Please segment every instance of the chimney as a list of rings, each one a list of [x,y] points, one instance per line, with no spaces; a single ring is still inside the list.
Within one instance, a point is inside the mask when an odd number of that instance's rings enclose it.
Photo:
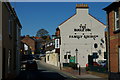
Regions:
[[[88,7],[89,9],[88,4],[76,4],[76,13],[79,14],[88,14]]]
[[[26,35],[26,37],[31,37],[28,35]]]

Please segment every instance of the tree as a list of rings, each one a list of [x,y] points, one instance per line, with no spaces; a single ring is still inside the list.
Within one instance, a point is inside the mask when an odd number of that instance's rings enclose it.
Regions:
[[[48,31],[44,29],[41,29],[37,31],[36,37],[42,37],[43,39],[47,39],[48,35],[49,36],[48,32],[49,33]]]

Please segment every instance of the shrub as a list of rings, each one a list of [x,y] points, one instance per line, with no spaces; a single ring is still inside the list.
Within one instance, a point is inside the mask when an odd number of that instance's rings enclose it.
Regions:
[[[88,67],[85,68],[87,72],[88,71],[91,69]]]
[[[77,69],[77,64],[75,63],[69,63],[69,67],[72,67],[73,69]]]

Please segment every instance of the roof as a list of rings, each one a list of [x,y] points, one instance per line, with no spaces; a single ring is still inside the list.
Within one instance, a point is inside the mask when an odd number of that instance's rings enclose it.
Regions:
[[[76,15],[76,13],[69,18],[60,24],[59,27],[61,25],[67,21],[71,18]],[[101,22],[101,21],[97,19],[93,16],[90,14],[89,15],[102,24],[105,25],[105,24]]]
[[[1,2],[5,4],[8,9],[14,16],[15,17],[18,24],[22,29],[22,26],[20,22],[16,13],[14,9],[11,5],[10,2]]]
[[[26,38],[28,38],[34,41],[34,42],[36,41],[32,38],[34,37],[31,37],[28,35],[24,36],[21,36],[21,41]]]
[[[60,24],[59,26],[66,22],[67,21],[71,18],[76,15],[76,13],[69,18]]]
[[[88,5],[89,4],[76,4],[76,8],[89,8]],[[60,24],[59,27],[61,25],[76,15],[76,13],[74,14],[69,18]],[[104,25],[106,25],[94,17],[90,14],[89,15],[99,22],[103,24]]]
[[[43,39],[40,37],[31,37],[37,39]]]
[[[120,1],[116,2],[114,2],[106,7],[104,8],[102,9],[106,11],[111,11],[112,10],[117,8],[115,7],[120,7]]]
[[[90,14],[89,15],[99,22],[105,26],[106,26],[106,25],[96,18]]]

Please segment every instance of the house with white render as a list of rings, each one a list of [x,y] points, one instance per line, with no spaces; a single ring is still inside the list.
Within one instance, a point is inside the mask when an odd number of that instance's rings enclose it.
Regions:
[[[93,61],[105,60],[104,58],[104,54],[106,51],[106,47],[105,34],[105,30],[104,30],[106,27],[103,23],[98,20],[90,14],[89,13],[89,8],[87,4],[77,4],[76,7],[76,13],[68,19],[62,23],[58,26],[60,30],[60,37],[61,41],[60,48],[60,62],[62,67],[65,64],[63,63],[68,63],[73,62],[78,64],[82,67],[85,67],[88,62],[88,57],[89,55],[93,55],[94,57]]]

